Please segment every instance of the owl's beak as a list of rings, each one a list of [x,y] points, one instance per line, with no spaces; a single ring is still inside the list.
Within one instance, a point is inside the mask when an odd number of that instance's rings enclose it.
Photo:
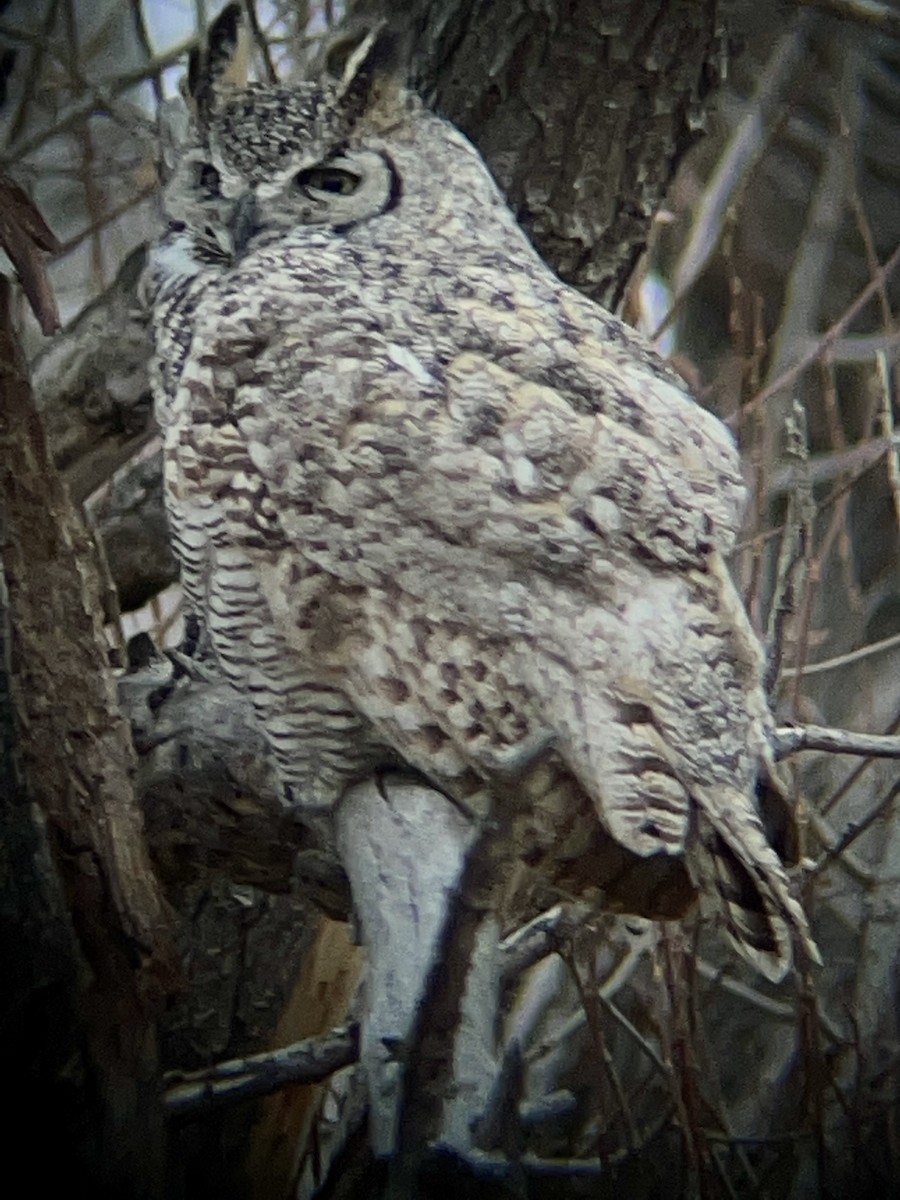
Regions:
[[[230,224],[234,258],[241,257],[249,241],[259,230],[259,210],[255,195],[251,192],[242,196],[236,201],[232,212]]]

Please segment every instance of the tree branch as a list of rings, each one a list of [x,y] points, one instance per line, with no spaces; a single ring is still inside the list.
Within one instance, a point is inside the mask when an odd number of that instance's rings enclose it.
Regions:
[[[188,1073],[172,1073],[166,1078],[165,1107],[171,1116],[194,1113],[267,1095],[289,1085],[317,1083],[359,1059],[359,1030],[357,1025],[351,1024],[321,1037],[312,1037],[277,1050],[219,1063],[205,1070]]]
[[[824,751],[836,754],[846,754],[894,759],[900,759],[900,736],[873,735],[832,728],[811,725],[807,726],[786,726],[776,729],[772,741],[775,756],[779,759],[798,752],[808,750]]]

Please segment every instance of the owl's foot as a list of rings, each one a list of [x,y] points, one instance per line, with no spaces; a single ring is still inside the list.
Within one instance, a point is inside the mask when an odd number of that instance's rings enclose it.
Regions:
[[[200,617],[192,613],[187,613],[184,618],[184,632],[182,640],[178,648],[179,652],[186,657],[193,658],[199,649],[203,631],[203,627]]]
[[[209,645],[201,619],[194,614],[186,614],[184,622],[184,635],[178,647],[166,650],[166,654],[173,666],[172,684],[185,677],[193,680],[205,681],[211,677],[207,653]]]
[[[186,614],[184,621],[184,634],[178,647],[165,649],[163,653],[172,665],[172,672],[170,678],[153,692],[147,702],[153,712],[157,711],[174,690],[179,680],[186,678],[193,680],[204,681],[210,679],[211,671],[203,665],[204,637],[204,629],[201,619],[194,614]]]

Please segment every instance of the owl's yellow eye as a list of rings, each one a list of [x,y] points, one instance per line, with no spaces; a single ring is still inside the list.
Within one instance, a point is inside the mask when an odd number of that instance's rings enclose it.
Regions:
[[[294,178],[294,185],[312,198],[316,198],[315,194],[350,195],[356,190],[361,181],[359,176],[351,172],[335,167],[314,167],[299,171]]]

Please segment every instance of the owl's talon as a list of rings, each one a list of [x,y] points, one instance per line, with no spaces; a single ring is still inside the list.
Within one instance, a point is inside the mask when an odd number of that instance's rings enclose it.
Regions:
[[[166,654],[173,666],[173,680],[178,680],[186,677],[192,679],[206,679],[206,673],[201,669],[200,664],[184,653],[179,649],[168,649]]]
[[[175,685],[172,678],[149,693],[146,701],[148,709],[155,715],[175,690]]]
[[[192,659],[197,653],[203,632],[203,624],[199,616],[189,612],[184,618],[184,631],[182,640],[177,649],[183,655]]]

